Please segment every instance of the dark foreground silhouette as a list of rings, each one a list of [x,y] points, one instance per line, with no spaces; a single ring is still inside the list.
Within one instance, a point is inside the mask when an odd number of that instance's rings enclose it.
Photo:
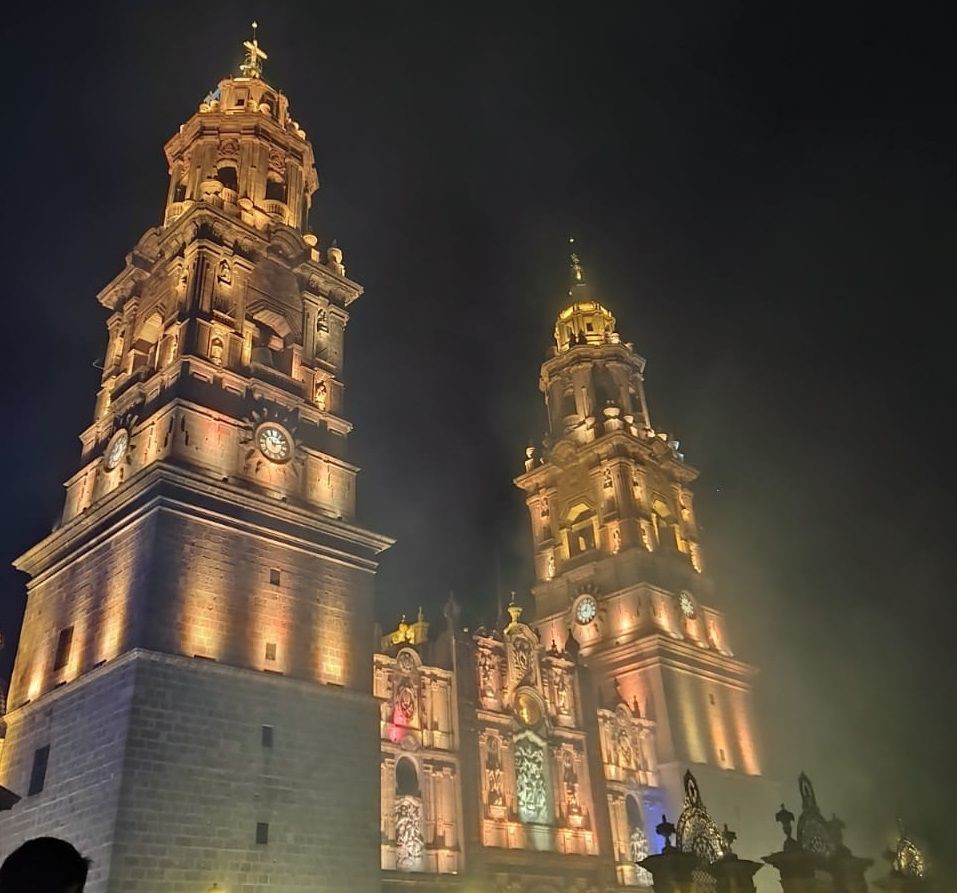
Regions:
[[[0,869],[0,893],[82,893],[86,882],[90,862],[79,853],[74,846],[66,841],[50,837],[41,837],[27,841],[7,857]]]

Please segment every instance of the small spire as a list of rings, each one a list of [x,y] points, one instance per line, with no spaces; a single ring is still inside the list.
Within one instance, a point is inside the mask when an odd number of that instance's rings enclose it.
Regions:
[[[245,41],[243,45],[247,52],[244,60],[240,67],[240,71],[243,77],[252,78],[261,78],[262,74],[262,62],[268,58],[267,54],[258,46],[257,33],[258,23],[253,21],[251,26],[252,28],[252,36],[251,40]]]
[[[578,255],[575,250],[575,237],[569,237],[570,255],[570,282],[569,295],[573,295],[573,291],[576,286],[585,286],[586,284],[584,271]]]
[[[523,611],[522,607],[516,602],[516,593],[512,590],[510,600],[506,608],[510,618],[510,623],[506,626],[506,631],[519,622]]]

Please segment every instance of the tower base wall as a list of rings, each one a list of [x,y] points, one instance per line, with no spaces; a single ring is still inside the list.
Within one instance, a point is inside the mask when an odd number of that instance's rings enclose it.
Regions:
[[[316,890],[370,893],[379,889],[377,711],[372,696],[270,674],[151,652],[134,651],[13,714],[0,779],[25,799],[0,819],[0,840],[6,852],[33,835],[54,834],[70,840],[94,860],[88,893],[113,893],[133,889],[145,893],[175,893],[212,887],[248,892],[293,893]],[[51,744],[46,783],[41,793],[25,797],[35,748]]]

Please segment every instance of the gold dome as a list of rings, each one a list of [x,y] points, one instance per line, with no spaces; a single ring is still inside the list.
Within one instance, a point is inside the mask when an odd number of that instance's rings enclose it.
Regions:
[[[600,303],[592,299],[579,258],[576,253],[572,253],[570,260],[570,286],[568,294],[573,301],[560,312],[556,321],[554,336],[558,350],[566,350],[577,344],[601,344],[613,340],[612,336],[615,332],[615,319],[612,313]]]
[[[559,350],[565,350],[576,344],[601,344],[611,340],[611,336],[615,331],[615,319],[612,313],[601,304],[593,300],[574,302],[560,312],[556,321],[554,336]]]

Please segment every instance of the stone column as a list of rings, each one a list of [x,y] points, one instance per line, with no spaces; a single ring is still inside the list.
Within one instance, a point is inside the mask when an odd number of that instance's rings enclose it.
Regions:
[[[697,886],[693,873],[702,867],[699,859],[692,854],[681,852],[675,846],[667,845],[661,853],[647,857],[638,864],[652,874],[655,893],[698,893]]]
[[[828,869],[834,880],[834,890],[838,893],[868,893],[868,886],[863,873],[873,864],[873,860],[855,856],[845,849],[836,853],[830,861]]]
[[[778,870],[783,893],[817,893],[818,885],[815,873],[818,860],[810,854],[801,849],[793,839],[788,839],[782,851],[763,857],[763,861],[771,865]]]
[[[730,853],[724,857],[711,864],[709,871],[715,879],[717,893],[755,893],[755,887],[753,877],[757,871],[764,867],[761,863],[739,858],[734,853]]]

